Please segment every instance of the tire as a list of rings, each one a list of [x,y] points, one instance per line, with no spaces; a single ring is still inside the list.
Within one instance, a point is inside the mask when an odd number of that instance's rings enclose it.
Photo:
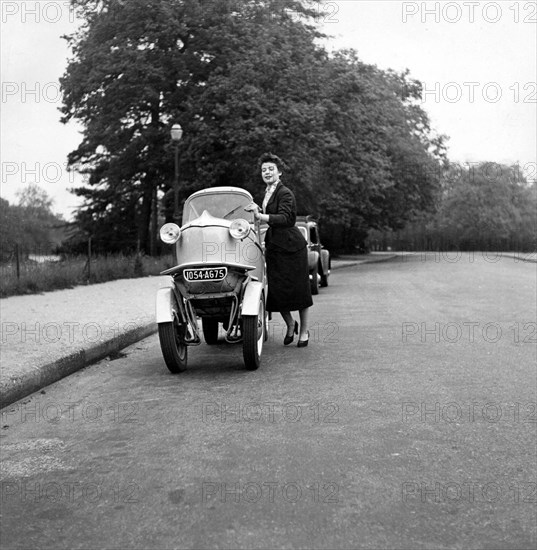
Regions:
[[[266,332],[265,323],[265,308],[263,294],[261,297],[258,315],[252,316],[242,316],[243,348],[243,357],[245,366],[247,370],[255,370],[259,368],[261,359],[262,350]]]
[[[323,273],[321,276],[320,282],[320,286],[324,288],[324,287],[328,287],[328,279],[329,275],[328,274],[323,272]]]
[[[219,324],[217,320],[209,318],[202,317],[202,324],[204,339],[208,345],[213,345],[217,344],[218,340],[218,336]]]
[[[264,342],[267,342],[269,337],[268,317],[268,312],[265,311],[264,331]]]
[[[158,324],[158,330],[161,349],[166,365],[170,372],[177,373],[184,371],[187,365],[187,347],[184,341],[187,326],[178,324],[177,318],[172,322],[162,323]]]
[[[318,295],[319,291],[318,278],[318,265],[316,264],[312,272],[311,277],[312,275],[311,284],[311,294],[314,295]]]

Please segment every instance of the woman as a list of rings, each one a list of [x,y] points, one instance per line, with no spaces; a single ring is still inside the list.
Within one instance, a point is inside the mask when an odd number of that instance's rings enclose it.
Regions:
[[[299,311],[300,323],[300,334],[297,347],[306,347],[309,341],[308,320],[308,308],[313,305],[310,288],[307,244],[299,229],[295,227],[296,215],[296,204],[294,194],[280,182],[281,170],[286,166],[281,159],[275,155],[266,152],[258,161],[266,188],[261,213],[258,205],[252,204],[255,218],[269,225],[265,238],[265,244],[268,284],[267,311],[280,312],[287,326],[287,331],[284,341],[285,346],[293,342],[294,334],[298,334],[298,324],[294,321],[291,311]]]

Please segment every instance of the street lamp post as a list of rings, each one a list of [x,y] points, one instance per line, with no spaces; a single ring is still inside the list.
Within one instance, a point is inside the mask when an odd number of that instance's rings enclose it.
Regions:
[[[181,140],[183,133],[182,127],[178,124],[174,124],[171,129],[171,138],[175,145],[175,161],[174,190],[174,206],[173,217],[175,222],[178,222],[179,218],[179,205],[178,201],[179,181],[179,141]]]

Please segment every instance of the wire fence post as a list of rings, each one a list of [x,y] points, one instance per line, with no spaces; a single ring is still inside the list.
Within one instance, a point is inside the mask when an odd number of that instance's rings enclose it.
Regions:
[[[92,240],[91,235],[88,240],[88,282],[91,282],[91,264],[92,246]]]
[[[17,244],[15,244],[15,248],[16,266],[17,280],[20,280],[20,264],[19,245]]]

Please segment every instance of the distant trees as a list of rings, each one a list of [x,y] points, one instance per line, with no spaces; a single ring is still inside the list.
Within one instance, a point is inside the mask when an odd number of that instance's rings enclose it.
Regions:
[[[437,213],[433,215],[422,216],[419,222],[409,225],[396,235],[378,234],[373,235],[373,240],[380,241],[395,238],[395,246],[405,249],[456,250],[533,251],[537,250],[537,186],[535,182],[529,184],[521,173],[520,167],[485,162],[469,168],[463,168],[453,164],[448,167],[442,180],[442,192]]]
[[[0,197],[0,261],[5,261],[13,253],[17,238],[20,233],[21,222],[19,212],[6,200]]]
[[[59,227],[65,223],[61,217],[53,213],[52,208],[53,201],[44,190],[35,184],[30,184],[17,193],[18,203],[14,205],[10,204],[7,200],[0,198],[0,260],[4,261],[12,256],[15,246],[18,245],[21,251],[47,253],[60,243],[61,238],[57,238]]]
[[[262,186],[254,164],[261,152],[272,151],[283,157],[290,166],[284,177],[296,193],[300,213],[321,216],[327,245],[350,250],[365,237],[369,228],[400,228],[420,211],[435,209],[444,157],[443,138],[432,133],[426,113],[418,105],[420,85],[406,74],[388,73],[361,62],[353,51],[331,55],[315,44],[320,35],[315,26],[314,0],[71,0],[85,24],[68,39],[74,54],[61,81],[64,96],[63,121],[77,119],[84,128],[82,143],[69,156],[69,164],[88,176],[87,185],[74,191],[87,200],[77,214],[77,222],[99,249],[124,249],[139,246],[146,251],[154,249],[150,227],[173,182],[173,155],[168,132],[175,121],[185,128],[180,147],[181,200],[197,189],[221,185],[235,185],[249,189],[259,198]]]
[[[536,239],[537,204],[535,200],[535,189],[528,187],[517,166],[508,166],[492,163],[483,163],[459,176],[448,173],[445,188],[445,193],[436,220],[436,230],[456,242],[461,249],[475,249],[478,243],[491,249],[506,250],[513,246],[528,245]]]

